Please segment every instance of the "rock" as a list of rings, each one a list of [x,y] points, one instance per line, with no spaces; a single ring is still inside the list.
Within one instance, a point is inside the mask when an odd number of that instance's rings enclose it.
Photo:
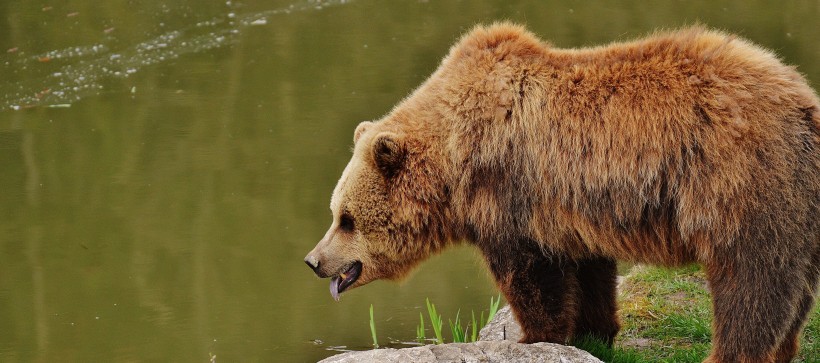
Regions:
[[[524,344],[507,341],[480,341],[472,343],[454,343],[398,349],[380,349],[357,352],[350,352],[330,357],[320,363],[384,362],[442,363],[447,362],[545,362],[568,363],[600,363],[602,362],[588,353],[573,347],[547,343]]]
[[[522,344],[517,342],[521,336],[520,326],[515,320],[509,307],[507,306],[498,311],[492,321],[480,331],[480,341],[472,343],[453,343],[438,345],[428,345],[417,347],[398,349],[389,348],[366,351],[348,352],[324,359],[319,363],[384,362],[406,362],[423,363],[462,362],[543,362],[572,363],[603,363],[590,354],[574,347],[548,343]]]
[[[377,349],[366,351],[358,351],[348,352],[332,356],[322,360],[318,363],[341,363],[364,362],[436,362],[435,356],[429,348],[429,345],[420,347],[396,349],[391,348]]]
[[[520,340],[522,336],[521,327],[515,319],[509,306],[509,305],[498,310],[492,320],[479,332],[479,341],[494,341],[507,340],[516,342]]]

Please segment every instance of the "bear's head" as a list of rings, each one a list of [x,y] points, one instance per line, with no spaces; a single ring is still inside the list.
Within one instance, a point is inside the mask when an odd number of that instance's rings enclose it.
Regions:
[[[331,277],[331,293],[337,300],[340,292],[379,279],[400,279],[422,260],[454,241],[475,239],[476,235],[493,235],[506,230],[507,220],[526,221],[508,210],[528,210],[518,190],[525,184],[517,179],[533,178],[525,163],[511,161],[529,159],[517,154],[530,149],[509,146],[523,144],[528,136],[516,115],[524,108],[535,109],[540,106],[526,106],[521,100],[531,61],[543,58],[543,44],[520,26],[501,24],[488,27],[477,27],[456,44],[431,77],[380,121],[362,123],[355,129],[353,155],[334,190],[331,202],[333,222],[324,237],[304,260],[319,277]]]
[[[322,239],[304,260],[320,278],[331,277],[330,291],[337,301],[341,292],[378,279],[398,279],[404,276],[419,262],[442,248],[447,239],[443,234],[441,219],[446,202],[440,178],[441,174],[430,160],[429,148],[422,141],[399,128],[394,120],[399,116],[395,115],[378,122],[363,122],[355,130],[353,156],[343,172],[331,198],[332,224]]]

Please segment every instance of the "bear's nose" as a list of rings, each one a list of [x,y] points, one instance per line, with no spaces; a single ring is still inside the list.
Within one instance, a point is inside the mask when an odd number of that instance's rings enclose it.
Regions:
[[[304,260],[307,265],[316,273],[318,274],[318,269],[320,264],[318,260],[317,260],[315,256],[309,254],[309,255],[306,256]]]

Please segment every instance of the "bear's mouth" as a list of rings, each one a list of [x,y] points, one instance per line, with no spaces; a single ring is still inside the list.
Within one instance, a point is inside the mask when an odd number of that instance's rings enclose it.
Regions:
[[[344,273],[339,274],[332,277],[330,283],[330,292],[332,296],[336,301],[340,301],[340,294],[357,280],[361,273],[362,267],[362,263],[359,261],[355,261],[350,267],[346,269]]]

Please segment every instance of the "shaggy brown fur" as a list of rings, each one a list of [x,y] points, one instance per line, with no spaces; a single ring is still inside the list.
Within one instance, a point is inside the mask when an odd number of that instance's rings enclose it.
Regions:
[[[308,258],[320,276],[339,275],[355,261],[362,261],[362,271],[353,288],[379,278],[400,278],[421,260],[454,242],[465,241],[478,246],[523,328],[526,342],[545,341],[563,343],[584,333],[611,341],[619,329],[615,301],[615,259],[666,265],[700,262],[706,267],[714,302],[713,349],[708,362],[787,362],[796,354],[798,336],[814,301],[820,272],[820,225],[817,220],[820,197],[820,101],[800,74],[770,53],[742,39],[697,27],[653,36],[636,41],[586,49],[557,49],[539,40],[519,26],[504,24],[475,28],[453,47],[436,72],[419,88],[379,122],[364,123],[356,129],[354,154],[332,197],[334,224]]]

